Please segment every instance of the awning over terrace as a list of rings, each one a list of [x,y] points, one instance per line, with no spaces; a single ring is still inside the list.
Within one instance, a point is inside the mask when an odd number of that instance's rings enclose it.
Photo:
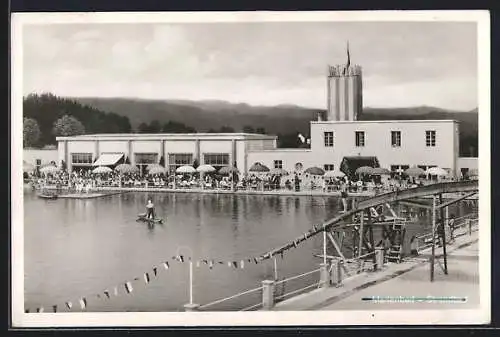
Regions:
[[[340,171],[344,173],[349,179],[353,179],[356,174],[356,170],[360,167],[364,166],[375,167],[379,167],[379,163],[377,157],[373,156],[355,156],[351,157],[344,157],[340,165]]]
[[[93,166],[107,166],[116,165],[124,155],[123,153],[103,153],[93,164]]]

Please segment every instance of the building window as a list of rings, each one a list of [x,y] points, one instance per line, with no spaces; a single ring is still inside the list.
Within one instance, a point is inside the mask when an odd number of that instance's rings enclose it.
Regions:
[[[137,167],[139,167],[141,174],[145,172],[145,170],[149,164],[154,164],[158,163],[158,154],[156,153],[135,153],[135,163]]]
[[[401,132],[399,131],[391,131],[391,143],[392,147],[401,147]]]
[[[92,157],[92,153],[72,153],[71,156],[72,164],[81,165],[81,164],[86,165],[91,165],[93,162]]]
[[[41,159],[36,159],[36,166],[39,167],[41,166]]]
[[[426,130],[426,146],[429,147],[435,147],[436,145],[436,131],[432,130],[428,130],[427,132]]]
[[[334,165],[332,164],[324,164],[324,170],[327,171],[333,171],[334,169]]]
[[[225,153],[211,153],[209,154],[204,154],[204,164],[213,166],[213,167],[217,169],[217,170],[224,166],[229,166],[229,154]]]
[[[358,147],[364,147],[365,145],[365,132],[363,131],[356,131],[355,134],[355,146]]]
[[[170,172],[175,172],[175,170],[179,167],[186,165],[192,165],[193,163],[193,154],[189,153],[178,153],[174,154],[169,154],[169,168]]]
[[[330,131],[331,132],[324,132],[324,143],[325,147],[333,147],[334,143],[334,133]]]
[[[158,155],[157,153],[135,153],[135,163],[138,164],[148,164],[157,163]]]
[[[274,160],[274,168],[277,169],[282,169],[283,167],[283,161],[281,160]]]
[[[404,174],[404,171],[408,169],[411,166],[407,165],[391,165],[390,169],[394,176],[395,175],[400,175]]]

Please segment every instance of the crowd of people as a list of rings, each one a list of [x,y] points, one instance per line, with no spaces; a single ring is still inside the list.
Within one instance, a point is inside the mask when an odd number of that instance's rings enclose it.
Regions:
[[[141,175],[137,173],[126,173],[120,174],[113,171],[109,173],[95,173],[83,170],[75,170],[70,173],[64,169],[48,174],[42,174],[33,172],[25,176],[25,181],[30,182],[34,189],[51,188],[64,189],[81,193],[93,191],[103,187],[114,188],[146,188],[169,189],[211,189],[267,191],[275,190],[294,191],[315,191],[353,193],[381,193],[398,189],[404,189],[432,183],[430,179],[394,176],[358,177],[354,179],[349,179],[345,176],[325,178],[319,175],[313,175],[297,171],[287,175],[280,175],[265,173],[235,174],[223,175],[206,173],[202,174],[167,174]]]

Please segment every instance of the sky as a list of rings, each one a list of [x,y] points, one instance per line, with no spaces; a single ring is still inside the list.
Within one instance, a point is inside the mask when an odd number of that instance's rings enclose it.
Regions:
[[[363,66],[363,106],[368,107],[391,107],[430,106],[458,110],[471,110],[477,107],[477,35],[475,23],[455,22],[270,22],[246,23],[114,24],[101,23],[87,24],[32,24],[23,26],[23,94],[47,92],[62,96],[91,97],[129,97],[155,99],[223,100],[254,105],[269,105],[290,104],[321,109],[326,109],[326,83],[327,65],[346,63],[346,45],[349,40],[351,62]]]

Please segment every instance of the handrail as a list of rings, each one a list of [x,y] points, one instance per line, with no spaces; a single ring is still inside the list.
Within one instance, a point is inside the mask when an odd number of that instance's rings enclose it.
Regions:
[[[363,255],[352,258],[346,259],[344,260],[340,260],[346,262],[350,262],[358,260],[362,258],[370,256],[375,254],[376,253],[372,251],[372,252],[367,253]]]
[[[284,294],[276,297],[275,299],[278,300],[283,298],[287,296],[289,296],[300,292],[310,288],[319,286],[319,285],[323,283],[320,281],[321,282],[316,282],[310,285]]]
[[[244,308],[239,311],[246,311],[256,308],[263,305],[261,304],[263,303],[259,303],[252,305]]]
[[[301,278],[301,277],[309,275],[320,271],[320,268],[313,270],[305,273],[282,280],[274,283],[276,285],[277,285],[296,279]]]
[[[212,306],[238,297],[260,290],[264,289],[263,288],[261,285],[260,287],[252,289],[242,292],[236,294],[229,297],[228,297],[218,300],[208,303],[199,307],[201,309],[208,308],[206,307]]]

